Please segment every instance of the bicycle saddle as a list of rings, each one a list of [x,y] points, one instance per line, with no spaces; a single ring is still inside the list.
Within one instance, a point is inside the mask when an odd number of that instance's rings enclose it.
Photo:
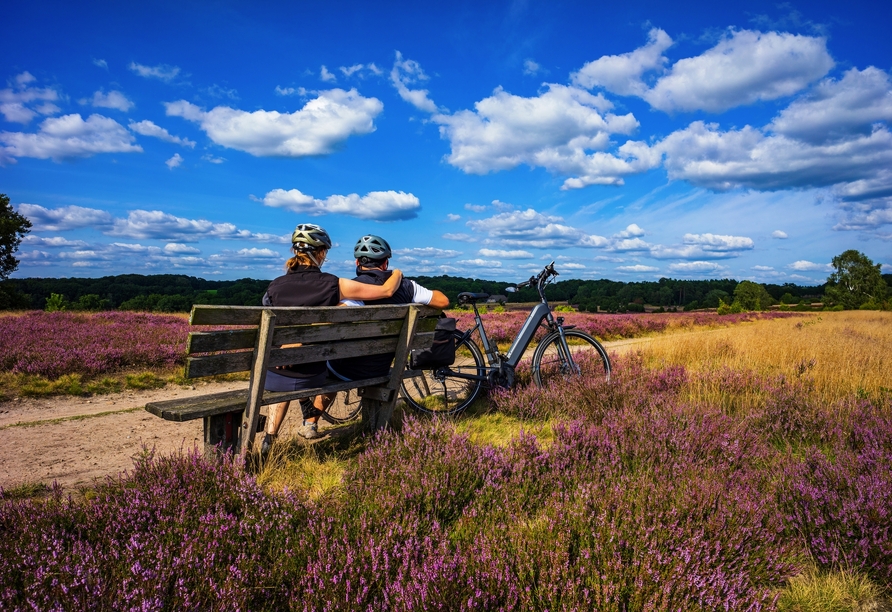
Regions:
[[[489,298],[491,294],[485,293],[479,293],[463,292],[458,295],[458,302],[462,304],[469,303],[475,303],[481,300],[485,300]]]

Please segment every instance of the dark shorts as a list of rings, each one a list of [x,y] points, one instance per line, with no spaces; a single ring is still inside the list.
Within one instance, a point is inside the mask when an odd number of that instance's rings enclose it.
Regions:
[[[355,380],[353,373],[342,365],[336,364],[330,361],[327,362],[328,373],[337,378],[344,381],[351,381]]]
[[[279,392],[284,391],[294,391],[319,387],[323,386],[328,374],[324,369],[320,374],[307,378],[297,378],[284,376],[273,371],[267,371],[264,390]]]

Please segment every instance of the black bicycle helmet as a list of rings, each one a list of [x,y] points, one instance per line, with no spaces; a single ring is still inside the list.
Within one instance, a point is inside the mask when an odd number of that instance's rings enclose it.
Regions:
[[[390,247],[386,240],[378,236],[372,235],[365,235],[358,240],[354,248],[354,256],[356,259],[379,260],[388,259],[393,255]]]
[[[292,242],[293,248],[297,251],[314,251],[319,249],[323,249],[327,250],[331,248],[332,244],[331,238],[323,228],[314,224],[298,224],[295,229],[292,235]]]

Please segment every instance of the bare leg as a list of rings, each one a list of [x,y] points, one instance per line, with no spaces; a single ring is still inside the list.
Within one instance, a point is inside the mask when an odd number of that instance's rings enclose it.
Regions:
[[[327,394],[319,395],[314,398],[314,407],[323,412],[324,412],[331,403],[336,398],[336,393]],[[317,416],[304,420],[308,423],[318,423],[319,417]]]
[[[266,433],[273,436],[277,435],[277,434],[290,406],[290,402],[282,402],[280,403],[270,405],[266,425]]]

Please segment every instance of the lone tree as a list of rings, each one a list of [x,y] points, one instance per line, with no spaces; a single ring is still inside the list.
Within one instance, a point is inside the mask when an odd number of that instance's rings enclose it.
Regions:
[[[19,261],[14,256],[24,235],[29,232],[32,225],[27,218],[12,209],[9,198],[4,194],[0,194],[0,280],[6,280],[17,269]]]
[[[763,285],[750,281],[744,280],[739,283],[734,291],[734,300],[740,305],[743,310],[751,311],[766,310],[773,304],[773,299]]]
[[[828,278],[825,294],[833,303],[840,304],[847,309],[856,309],[867,303],[881,304],[886,296],[886,284],[881,274],[881,264],[874,264],[872,260],[859,251],[851,249],[845,251],[832,259],[832,265],[836,270]]]

